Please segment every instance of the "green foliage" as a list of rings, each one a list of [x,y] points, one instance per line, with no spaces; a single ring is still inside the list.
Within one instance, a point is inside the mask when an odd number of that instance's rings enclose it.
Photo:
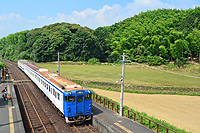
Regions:
[[[99,59],[95,58],[91,58],[93,59],[89,59],[88,62],[88,63],[93,65],[96,64],[100,64],[100,63]]]
[[[0,60],[0,66],[3,70],[6,66],[4,62],[3,61],[3,60]]]
[[[200,23],[200,11],[196,11],[198,12],[192,12],[192,14],[188,14],[187,17],[182,20],[180,26],[179,25],[178,30],[183,32],[184,33],[188,34],[192,32],[194,28],[198,28],[200,31],[199,27],[200,29],[199,23],[200,25],[199,21]]]
[[[24,59],[29,59],[33,60],[34,56],[33,52],[35,52],[35,58],[36,62],[42,62],[57,61],[57,52],[63,53],[60,56],[60,60],[71,61],[87,61],[90,59],[95,58],[102,62],[119,62],[123,53],[129,55],[129,59],[140,63],[145,62],[149,63],[151,65],[157,65],[164,64],[174,60],[176,65],[183,66],[185,63],[185,59],[190,57],[191,60],[197,58],[200,60],[200,7],[196,7],[195,9],[182,10],[172,9],[161,9],[139,13],[139,14],[110,26],[102,27],[98,27],[97,29],[93,30],[86,27],[82,27],[77,24],[61,23],[57,23],[42,27],[43,28],[37,28],[30,31],[24,31],[9,35],[1,39],[0,40],[0,49],[1,53],[5,58],[13,60]]]
[[[149,56],[147,57],[147,61],[149,65],[150,66],[157,66],[162,64],[163,60],[158,56]]]

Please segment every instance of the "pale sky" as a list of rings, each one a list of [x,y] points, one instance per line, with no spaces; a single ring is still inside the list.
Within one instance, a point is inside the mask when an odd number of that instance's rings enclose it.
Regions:
[[[92,29],[95,29],[99,27],[105,26],[109,26],[120,21],[123,21],[124,19],[132,17],[143,11],[144,13],[148,10],[155,10],[164,8],[169,9],[186,9],[193,8],[200,5],[200,0],[0,0],[0,38],[5,37],[10,34],[14,34],[14,33],[26,30],[30,30],[36,28],[40,28],[46,25],[53,24],[59,22],[74,23],[79,24],[82,26],[86,26]]]

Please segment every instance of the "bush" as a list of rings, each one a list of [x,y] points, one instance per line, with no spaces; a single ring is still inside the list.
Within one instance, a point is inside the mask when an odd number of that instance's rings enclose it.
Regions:
[[[96,64],[100,64],[100,63],[99,59],[95,58],[91,58],[93,59],[89,59],[88,62],[88,63],[93,65]]]
[[[150,66],[157,66],[162,64],[162,59],[158,56],[149,56],[147,57],[147,61],[149,65]]]
[[[139,63],[145,62],[146,61],[144,56],[136,55],[134,61],[138,62]]]

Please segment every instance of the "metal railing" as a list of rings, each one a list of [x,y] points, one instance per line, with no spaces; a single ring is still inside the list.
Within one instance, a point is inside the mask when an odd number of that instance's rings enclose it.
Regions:
[[[126,108],[123,107],[122,112],[123,116],[126,116],[128,118],[133,118],[131,119],[141,124],[146,126],[147,127],[152,130],[154,130],[158,133],[159,133],[159,129],[163,131],[164,128],[165,131],[166,129],[166,133],[169,133],[167,132],[171,131],[175,133],[177,133],[177,132],[158,123],[143,116]],[[93,101],[94,101],[107,108],[117,112],[118,113],[119,113],[120,105],[113,102],[107,99],[102,97],[103,96],[100,96],[94,92],[93,93]],[[145,121],[145,120],[149,122],[148,123],[146,122]],[[162,130],[161,128],[163,128]]]

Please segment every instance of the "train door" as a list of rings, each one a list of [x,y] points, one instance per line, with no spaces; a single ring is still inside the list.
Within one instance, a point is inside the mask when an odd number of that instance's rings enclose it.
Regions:
[[[77,110],[77,114],[82,115],[84,114],[84,104],[83,100],[84,100],[83,96],[77,96],[77,101],[76,99],[77,103],[76,106],[77,106],[76,110],[77,108],[76,112]]]
[[[92,94],[86,94],[84,99],[85,103],[85,111],[88,115],[88,112],[90,114],[92,110]]]
[[[64,105],[63,109],[64,107],[64,112],[65,116],[69,117],[73,117],[76,116],[76,109],[75,111],[76,105],[76,100],[75,96],[65,96],[64,98],[64,102],[63,107]]]

